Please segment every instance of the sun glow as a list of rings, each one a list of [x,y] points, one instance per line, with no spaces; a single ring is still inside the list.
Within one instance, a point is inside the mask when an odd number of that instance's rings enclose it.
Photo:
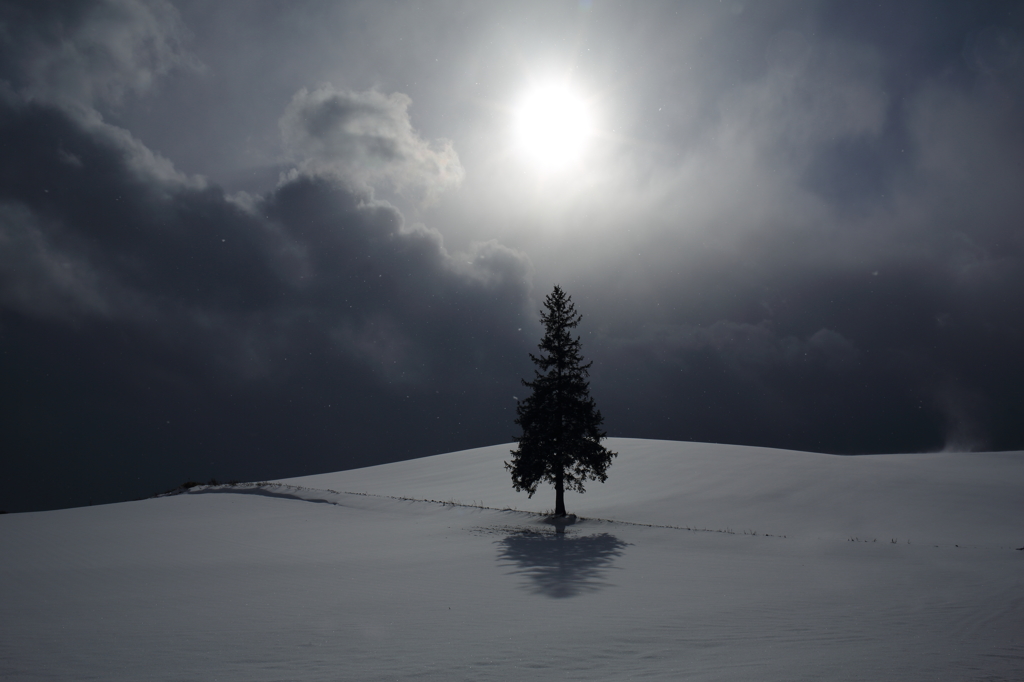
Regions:
[[[532,89],[520,101],[514,112],[514,138],[518,154],[535,168],[544,171],[563,170],[577,163],[582,157],[592,133],[592,116],[585,100],[567,86],[559,84],[546,84]]]

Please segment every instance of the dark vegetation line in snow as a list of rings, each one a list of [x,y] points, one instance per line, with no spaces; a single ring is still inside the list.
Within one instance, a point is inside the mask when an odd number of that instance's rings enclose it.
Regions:
[[[524,511],[509,507],[503,508],[492,507],[480,504],[466,504],[452,500],[448,501],[400,496],[313,488],[266,481],[257,482],[203,485],[184,487],[154,496],[163,497],[184,494],[227,493],[259,494],[267,496],[338,505],[340,503],[322,498],[323,494],[338,495],[350,495],[413,502],[437,504],[444,506],[470,508],[522,514],[539,517],[551,517],[552,513]],[[733,528],[715,529],[624,521],[620,520],[569,515],[577,521],[589,521],[653,528],[729,534],[738,534]],[[740,531],[743,535],[786,538],[785,535],[762,534],[752,530]],[[316,498],[298,493],[312,493],[320,495]],[[269,488],[285,489],[292,492],[280,492]]]

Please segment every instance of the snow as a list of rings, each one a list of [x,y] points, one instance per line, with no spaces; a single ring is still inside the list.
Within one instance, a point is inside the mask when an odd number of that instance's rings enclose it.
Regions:
[[[585,495],[567,495],[567,507],[580,518],[558,530],[537,513],[552,508],[554,492],[543,487],[532,500],[513,490],[502,466],[509,444],[405,462],[257,485],[194,489],[187,494],[98,507],[0,516],[0,680],[512,680],[516,679],[873,680],[1021,680],[1024,661],[1024,553],[1013,549],[1024,545],[1024,453],[943,453],[848,457],[723,445],[611,439],[607,445],[620,453],[605,484],[593,484]]]

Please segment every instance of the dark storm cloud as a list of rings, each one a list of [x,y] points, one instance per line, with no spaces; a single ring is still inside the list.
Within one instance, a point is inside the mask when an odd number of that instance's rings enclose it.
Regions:
[[[438,404],[481,382],[488,384],[495,368],[515,366],[511,358],[525,353],[518,329],[526,325],[529,264],[523,256],[491,241],[464,253],[448,254],[438,234],[421,226],[406,226],[398,210],[330,176],[297,173],[264,197],[226,197],[219,188],[177,175],[124,134],[94,121],[80,121],[58,109],[6,99],[0,121],[8,153],[2,166],[0,294],[5,310],[4,326],[20,331],[43,324],[69,335],[126,336],[134,339],[112,359],[100,348],[86,362],[108,364],[108,383],[141,364],[173,374],[154,383],[186,383],[193,392],[281,390],[300,384],[306,401],[332,403],[341,423],[356,431],[350,441],[372,453],[403,428],[387,407],[354,426],[345,415],[354,402],[368,405],[396,397],[429,393]],[[59,419],[69,406],[51,396],[48,414],[26,415],[27,419]],[[12,424],[14,446],[28,447],[17,435],[27,425]],[[332,446],[308,433],[306,448]],[[287,431],[287,415],[267,415],[281,419],[273,428]],[[116,421],[105,424],[112,431],[122,427]],[[238,453],[219,455],[235,462]]]
[[[477,427],[473,418],[460,427],[457,412],[484,385],[491,391],[496,370],[511,385],[525,351],[521,327],[534,327],[528,304],[530,265],[525,256],[490,240],[450,254],[436,229],[407,224],[397,208],[372,196],[380,181],[430,198],[457,184],[462,169],[450,143],[429,144],[418,137],[408,121],[408,97],[371,92],[299,91],[281,122],[298,165],[269,193],[230,195],[199,177],[187,177],[124,130],[108,124],[87,103],[96,88],[53,93],[27,84],[20,95],[7,86],[0,95],[0,306],[0,332],[5,336],[5,450],[14,453],[5,482],[5,505],[52,505],[60,497],[80,503],[94,497],[152,492],[158,480],[216,468],[245,476],[351,465],[426,453],[410,447],[406,429],[418,430],[430,450],[462,443]],[[108,471],[114,461],[124,468],[95,491],[66,489],[83,465]],[[76,431],[68,426],[94,410],[86,403],[120,405]],[[128,68],[109,75],[104,88],[117,93],[117,79],[134,88],[139,72]],[[14,481],[24,467],[48,467],[49,483]],[[57,390],[34,389],[51,371],[60,376]],[[277,441],[271,452],[253,458],[254,441]],[[72,367],[51,353],[64,342]],[[166,433],[186,413],[184,434]],[[512,398],[501,390],[498,414]],[[444,408],[450,413],[443,425],[434,413]],[[125,484],[140,471],[143,483]],[[92,13],[85,21],[107,26]]]
[[[606,416],[615,435],[637,434],[855,453],[939,449],[1020,448],[1023,364],[1018,353],[1024,321],[1023,165],[1024,69],[1017,52],[1019,28],[987,23],[1007,20],[1002,11],[938,12],[915,2],[847,12],[875,16],[870,22],[834,24],[836,5],[822,3],[815,12],[787,13],[783,2],[758,11],[762,23],[719,28],[718,36],[751,31],[744,46],[718,43],[734,64],[761,50],[761,62],[750,58],[732,81],[698,82],[676,75],[678,98],[643,91],[673,72],[656,73],[629,93],[658,103],[659,112],[641,119],[653,132],[636,127],[639,140],[668,130],[662,108],[675,110],[674,128],[685,131],[648,154],[653,170],[616,178],[620,193],[601,195],[589,228],[603,235],[606,251],[622,253],[595,277],[582,266],[574,278],[587,303],[601,310],[601,332],[594,337],[595,387],[607,402]],[[786,364],[784,348],[807,342],[823,329],[846,341],[845,371],[810,354],[798,364]],[[699,115],[686,102],[696,97],[703,103]],[[907,60],[907,43],[921,48]]]
[[[392,291],[392,302],[414,312],[424,307],[404,294],[431,291],[430,280],[450,280],[430,295],[446,297],[465,282],[489,289],[523,287],[526,268],[522,257],[493,243],[476,246],[469,254],[450,255],[442,248],[440,234],[420,226],[407,227],[397,209],[373,200],[371,187],[383,181],[433,196],[458,184],[463,172],[450,142],[426,143],[413,130],[408,117],[409,98],[401,94],[340,92],[326,86],[313,91],[300,90],[284,113],[280,127],[298,165],[268,197],[229,196],[200,178],[188,178],[126,131],[107,124],[87,105],[97,93],[117,95],[146,86],[153,75],[189,58],[177,51],[175,13],[170,6],[127,2],[81,6],[61,14],[57,5],[31,19],[45,19],[22,39],[19,80],[26,95],[4,92],[4,130],[7,146],[4,180],[5,297],[8,305],[28,315],[71,318],[84,315],[141,320],[157,325],[198,318],[215,328],[234,329],[234,324],[216,323],[217,315],[267,314],[271,308],[294,309],[301,298],[313,305],[346,301],[384,312],[373,291],[397,287],[389,281],[365,285],[368,297],[354,294],[352,280],[401,276],[407,291]],[[359,337],[351,328],[344,336]]]
[[[415,349],[415,338],[429,332],[420,325],[441,324],[447,305],[461,306],[484,331],[495,323],[495,303],[512,305],[517,314],[524,305],[528,265],[523,256],[492,242],[475,246],[469,253],[448,254],[438,233],[421,226],[406,226],[398,210],[331,175],[294,172],[266,197],[226,196],[220,188],[180,175],[124,132],[90,117],[84,121],[56,108],[7,98],[3,113],[3,132],[9,150],[3,170],[4,303],[25,315],[69,320],[89,316],[152,327],[162,337],[182,335],[223,339],[226,363],[251,353],[256,364],[262,354],[253,344],[253,327],[270,325],[266,337],[281,338],[297,318],[312,318],[344,353],[375,346],[365,336],[394,336],[389,347]]]
[[[1008,272],[980,287],[965,287],[956,273],[936,271],[930,259],[888,259],[878,272],[830,261],[817,272],[797,262],[777,271],[758,272],[759,280],[749,281],[733,259],[719,256],[706,267],[722,273],[715,285],[701,287],[704,297],[673,296],[681,311],[676,315],[635,316],[622,328],[608,330],[590,345],[595,359],[594,387],[605,399],[606,414],[626,431],[643,429],[653,436],[758,444],[848,453],[941,449],[981,449],[1015,444],[1020,397],[1019,377],[1024,367],[1017,351],[1023,311],[1017,294],[1024,286],[1020,272]],[[709,318],[703,325],[651,322],[652,318]]]

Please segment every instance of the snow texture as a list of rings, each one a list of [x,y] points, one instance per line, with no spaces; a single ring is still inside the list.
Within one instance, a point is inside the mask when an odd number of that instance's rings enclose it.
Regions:
[[[1013,550],[1024,545],[1024,453],[946,453],[848,457],[710,444],[610,439],[607,446],[619,452],[606,483],[565,499],[573,518],[557,522],[541,513],[553,505],[553,491],[543,489],[531,500],[513,491],[503,466],[510,444],[363,469],[273,482],[194,488],[186,493],[137,502],[0,517],[0,680],[628,680],[1020,680],[1024,664],[1024,552]]]

